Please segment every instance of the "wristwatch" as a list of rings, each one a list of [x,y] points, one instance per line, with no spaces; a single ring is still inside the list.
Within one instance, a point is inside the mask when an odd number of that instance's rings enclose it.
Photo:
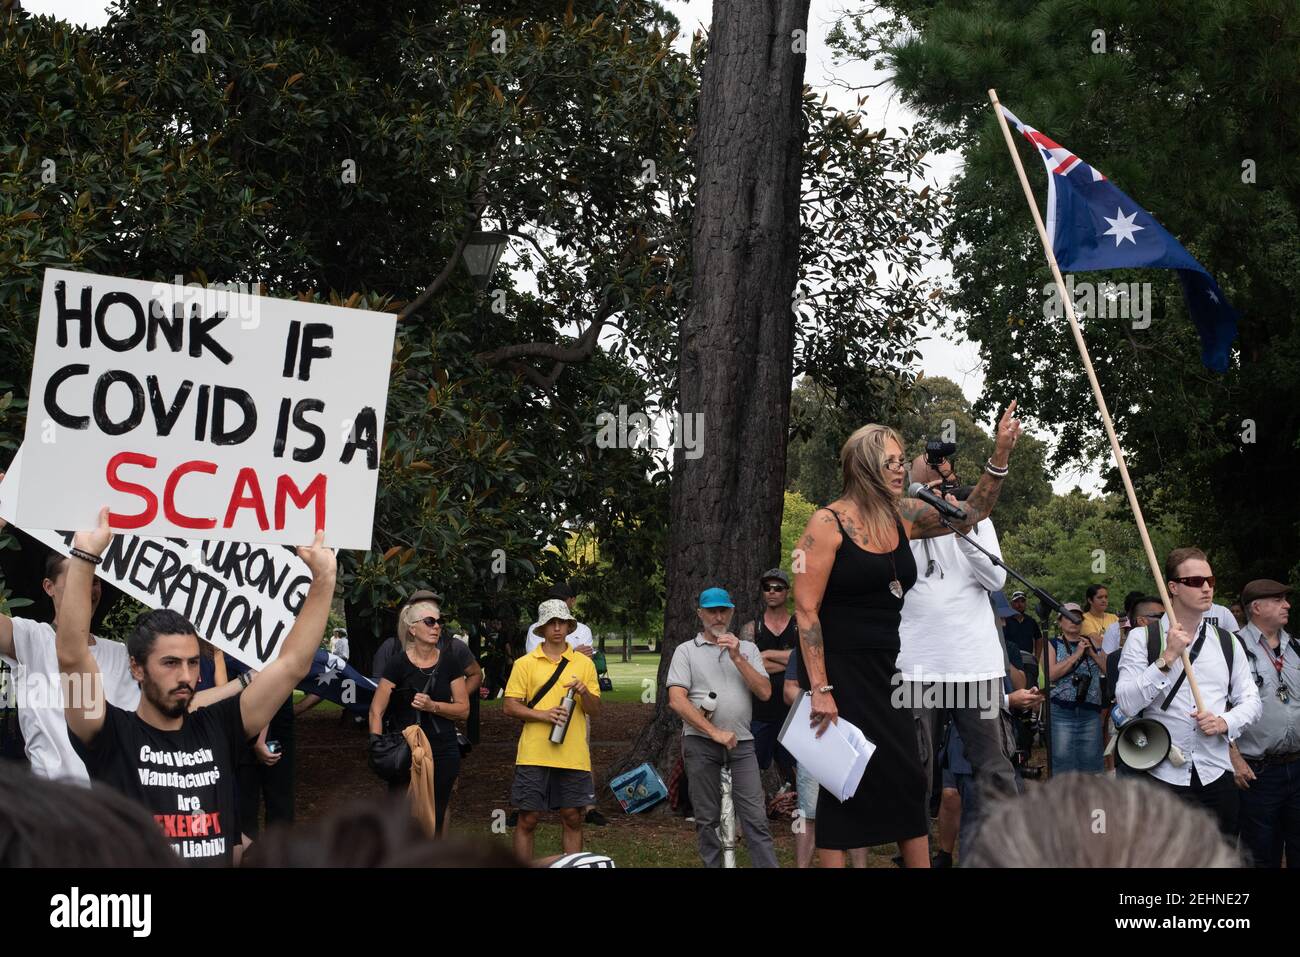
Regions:
[[[1168,672],[1172,666],[1172,662],[1167,662],[1162,653],[1162,655],[1157,658],[1156,663],[1159,670],[1163,672]]]

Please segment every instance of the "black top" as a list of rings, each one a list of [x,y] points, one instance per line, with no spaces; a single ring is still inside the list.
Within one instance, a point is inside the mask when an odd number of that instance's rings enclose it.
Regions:
[[[783,722],[789,709],[783,701],[784,676],[786,671],[782,670],[768,675],[772,689],[770,697],[766,702],[754,697],[752,703],[752,720],[779,723]],[[754,642],[760,651],[779,650],[783,651],[796,648],[798,644],[798,628],[796,618],[792,615],[785,629],[778,635],[773,633],[768,629],[762,616],[755,621]]]
[[[241,693],[184,715],[179,731],[158,730],[145,722],[136,714],[108,704],[103,728],[88,746],[69,730],[69,739],[93,779],[102,781],[148,808],[175,852],[188,864],[196,866],[229,866],[238,840],[235,761],[247,742],[240,710]]]
[[[843,537],[828,578],[819,612],[819,618],[827,651],[843,653],[864,649],[900,650],[899,628],[903,598],[894,596],[889,589],[890,582],[897,578],[904,593],[915,584],[918,571],[901,521],[895,519],[899,542],[892,553],[880,554],[866,551],[856,544],[844,529],[837,514],[828,509],[834,515]]]
[[[1004,625],[1004,636],[1008,642],[1022,651],[1034,654],[1035,650],[1035,642],[1041,639],[1042,635],[1038,623],[1026,614],[1023,621],[1019,621],[1013,616],[1006,619]],[[1012,662],[1019,667],[1019,662]]]
[[[472,655],[464,644],[455,638],[449,637],[439,641],[440,656],[435,666],[424,670],[413,664],[407,654],[399,653],[389,660],[382,677],[395,685],[385,715],[388,730],[400,731],[419,721],[432,746],[437,740],[445,743],[456,738],[456,725],[451,719],[434,715],[428,712],[416,712],[411,704],[416,694],[423,692],[435,701],[452,702],[451,681],[464,676],[472,660]]]

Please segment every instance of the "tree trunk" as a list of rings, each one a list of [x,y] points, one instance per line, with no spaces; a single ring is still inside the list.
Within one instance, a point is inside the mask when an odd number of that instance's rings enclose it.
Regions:
[[[737,605],[732,632],[759,613],[758,575],[779,562],[794,336],[792,304],[798,269],[803,80],[809,0],[715,0],[696,135],[698,179],[693,228],[693,304],[682,326],[679,353],[680,411],[698,416],[703,443],[694,459],[676,449],[671,490],[665,623],[654,715],[612,774],[650,760],[667,776],[679,755],[681,722],[668,707],[665,679],[675,647],[699,632],[698,595],[707,586],[726,587]]]

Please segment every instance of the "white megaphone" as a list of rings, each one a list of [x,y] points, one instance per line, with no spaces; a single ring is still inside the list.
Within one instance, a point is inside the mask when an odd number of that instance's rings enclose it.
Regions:
[[[1179,766],[1185,763],[1185,759],[1179,750],[1173,746],[1169,733],[1163,724],[1150,719],[1138,719],[1127,722],[1118,733],[1117,751],[1120,758],[1129,768],[1139,771],[1151,770],[1167,758],[1172,765]]]

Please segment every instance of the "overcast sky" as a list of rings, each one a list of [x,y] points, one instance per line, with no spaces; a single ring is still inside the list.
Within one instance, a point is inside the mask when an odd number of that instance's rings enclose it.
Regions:
[[[880,81],[884,76],[862,62],[836,64],[824,39],[839,13],[850,5],[844,0],[812,0],[809,22],[809,41],[806,80],[818,93],[827,93],[831,103],[845,109],[856,108],[856,94],[832,84],[838,83],[859,86]],[[976,345],[950,332],[944,335],[927,328],[927,339],[920,343],[921,369],[926,375],[946,377],[956,382],[969,400],[975,400],[983,386],[983,371]],[[107,20],[105,0],[22,0],[23,8],[37,14],[53,14],[72,22],[89,26],[100,26]],[[900,126],[911,128],[917,116],[902,105],[889,85],[870,91],[865,107],[870,129],[886,128],[895,133]],[[689,48],[690,38],[697,29],[706,28],[711,18],[712,0],[663,0],[663,5],[680,19],[684,32],[677,42],[682,48]],[[960,167],[959,157],[952,154],[931,157],[930,175],[936,184],[945,186]],[[1099,476],[1095,469],[1083,475],[1065,475],[1052,483],[1060,493],[1077,484],[1090,492],[1100,489]],[[951,273],[947,262],[930,271],[937,276]],[[1026,214],[1026,229],[1031,222]]]

